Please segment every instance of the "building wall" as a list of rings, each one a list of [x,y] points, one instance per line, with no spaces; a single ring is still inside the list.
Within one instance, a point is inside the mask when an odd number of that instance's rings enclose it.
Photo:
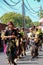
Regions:
[[[4,28],[8,25],[0,23],[0,31],[6,29]]]

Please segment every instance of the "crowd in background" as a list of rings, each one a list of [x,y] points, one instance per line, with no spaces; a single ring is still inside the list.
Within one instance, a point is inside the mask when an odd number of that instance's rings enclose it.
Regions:
[[[26,31],[25,30],[24,28],[20,28],[20,29],[16,27],[16,29],[14,26],[12,22],[10,22],[6,25],[8,25],[5,29],[5,30],[0,33],[0,41],[2,38],[4,49],[4,53],[6,53],[8,60],[8,64],[12,65],[10,64],[13,63],[15,65],[16,65],[16,62],[14,62],[18,59],[19,59],[25,55],[26,57],[26,49],[28,49],[28,45],[30,50],[31,50],[31,54],[32,58],[38,57],[39,53],[37,52],[42,49],[43,38],[43,34],[40,28],[38,27],[33,26]]]

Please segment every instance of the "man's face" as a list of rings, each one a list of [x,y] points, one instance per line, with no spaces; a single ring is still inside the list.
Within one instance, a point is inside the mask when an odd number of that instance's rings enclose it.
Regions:
[[[7,26],[10,28],[14,27],[10,24],[10,25]]]

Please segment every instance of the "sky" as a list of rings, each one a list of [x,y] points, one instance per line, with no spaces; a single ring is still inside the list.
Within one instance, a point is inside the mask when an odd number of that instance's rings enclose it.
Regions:
[[[43,0],[40,1],[40,3],[37,2],[37,1],[34,1],[34,0],[28,0],[26,1],[26,0],[23,1],[25,2],[26,5],[29,10],[28,10],[25,8],[25,15],[30,17],[33,22],[35,21],[38,21],[39,20],[38,14],[34,12],[34,11],[38,12],[40,10],[40,6],[42,6],[42,9],[43,9]],[[17,4],[16,6],[8,6],[3,0],[0,0],[0,17],[3,16],[5,13],[8,13],[8,12],[16,12],[16,13],[19,13],[22,14],[22,0],[6,0],[9,4],[15,5],[15,2],[17,2],[20,1],[20,3]],[[31,8],[32,8],[34,11],[31,10]],[[29,5],[32,7],[30,8]],[[27,1],[29,2],[27,3]],[[28,3],[30,4],[28,5]],[[10,1],[13,1],[13,2]],[[14,3],[13,2],[14,2]]]

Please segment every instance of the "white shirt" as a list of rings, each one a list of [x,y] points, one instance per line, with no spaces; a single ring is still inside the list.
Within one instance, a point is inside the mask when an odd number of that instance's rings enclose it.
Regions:
[[[30,38],[32,34],[31,32],[29,33],[27,33],[28,38]]]

